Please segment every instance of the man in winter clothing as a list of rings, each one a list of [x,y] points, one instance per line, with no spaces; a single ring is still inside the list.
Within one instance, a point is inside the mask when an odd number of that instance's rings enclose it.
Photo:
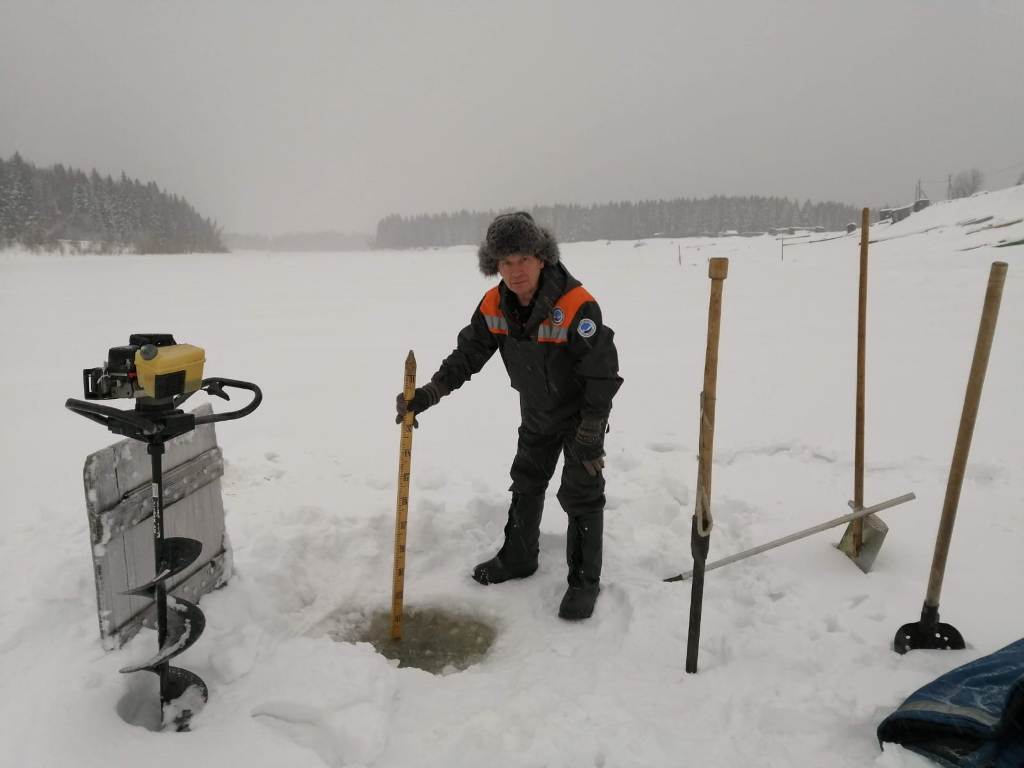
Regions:
[[[558,613],[564,619],[584,619],[591,615],[599,590],[602,554],[604,497],[604,439],[613,398],[621,384],[613,331],[603,324],[599,304],[560,262],[558,245],[549,231],[537,225],[527,212],[499,215],[491,224],[478,251],[479,268],[485,276],[501,275],[502,282],[487,292],[475,310],[469,324],[459,333],[456,347],[425,386],[417,389],[412,400],[397,396],[398,422],[408,409],[419,414],[462,385],[499,350],[514,389],[520,393],[521,419],[517,453],[511,468],[512,496],[503,544],[495,557],[474,567],[473,578],[483,585],[531,576],[537,568],[539,529],[545,493],[560,454],[565,458],[557,498],[568,516],[567,545],[568,587]]]

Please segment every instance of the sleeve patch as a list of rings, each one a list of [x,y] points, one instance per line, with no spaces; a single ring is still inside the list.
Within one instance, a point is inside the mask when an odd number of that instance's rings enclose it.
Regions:
[[[580,336],[584,338],[590,338],[597,332],[597,325],[591,318],[584,318],[579,323],[577,329]]]

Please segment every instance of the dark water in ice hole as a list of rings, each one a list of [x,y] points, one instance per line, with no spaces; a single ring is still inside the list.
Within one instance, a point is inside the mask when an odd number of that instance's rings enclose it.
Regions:
[[[399,661],[399,667],[415,667],[435,674],[466,669],[484,659],[498,634],[494,627],[482,620],[464,613],[453,612],[438,608],[419,608],[405,611],[402,618],[402,639],[391,640],[391,611],[377,612],[371,616],[369,622],[353,630],[327,629],[327,634],[337,641],[369,643],[386,658]]]

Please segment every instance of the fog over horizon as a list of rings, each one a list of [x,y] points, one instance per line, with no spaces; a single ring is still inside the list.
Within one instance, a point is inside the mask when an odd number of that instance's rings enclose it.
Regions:
[[[553,204],[758,194],[873,206],[911,202],[918,178],[932,199],[945,198],[947,174],[978,167],[989,189],[1012,185],[1024,170],[1024,4],[1018,0],[981,0],[971,3],[918,0],[868,0],[859,4],[782,1],[479,3],[463,1],[357,3],[304,0],[290,3],[174,2],[0,0],[0,152],[46,167],[55,163],[148,181],[183,197],[229,232],[276,234],[328,230],[372,233],[382,216]]]

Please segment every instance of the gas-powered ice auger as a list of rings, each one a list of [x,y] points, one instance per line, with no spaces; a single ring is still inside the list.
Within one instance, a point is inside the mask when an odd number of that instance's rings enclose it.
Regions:
[[[172,720],[178,730],[187,730],[194,708],[208,699],[208,690],[202,679],[187,670],[171,666],[168,661],[194,644],[205,627],[205,616],[195,604],[167,594],[167,581],[186,570],[201,556],[202,543],[192,538],[164,537],[162,458],[166,441],[191,431],[198,425],[240,418],[256,410],[263,397],[256,384],[224,378],[203,378],[204,350],[196,346],[176,343],[171,334],[131,334],[128,345],[111,348],[104,367],[83,370],[85,400],[133,398],[136,406],[132,412],[77,399],[68,399],[65,407],[102,425],[114,433],[145,442],[151,455],[155,575],[149,582],[130,589],[126,594],[149,597],[155,601],[159,650],[155,656],[142,663],[121,668],[121,673],[148,670],[159,675],[162,716],[166,705],[194,689],[190,696],[201,698],[182,700]],[[199,389],[228,401],[225,387],[247,389],[255,395],[248,405],[236,411],[199,416],[181,411],[178,407]]]

